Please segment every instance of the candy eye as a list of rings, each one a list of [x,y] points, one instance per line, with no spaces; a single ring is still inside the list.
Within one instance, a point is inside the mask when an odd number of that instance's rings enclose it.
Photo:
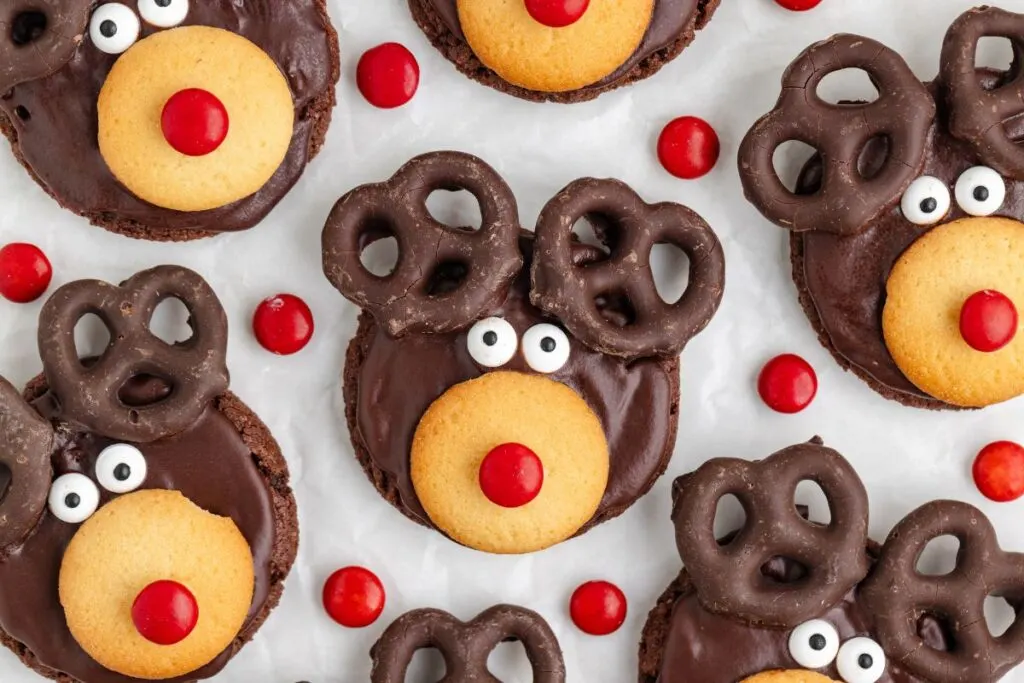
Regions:
[[[95,469],[98,482],[105,489],[113,493],[121,494],[133,491],[141,486],[147,476],[147,463],[142,453],[136,447],[126,444],[115,444],[104,449],[97,458]]]
[[[869,638],[863,637],[857,637],[845,642],[839,650],[836,663],[838,672],[846,683],[876,683],[883,675],[886,664],[885,655],[879,644]]]
[[[90,23],[90,37],[94,45],[103,52],[109,54],[121,54],[130,48],[137,40],[141,29],[140,21],[136,14],[126,5],[118,3],[108,3],[98,7],[93,14]]]
[[[555,372],[562,368],[568,360],[570,355],[570,342],[565,332],[555,325],[547,324],[538,324],[527,330],[523,337],[523,352],[527,363],[534,371],[547,374]]]
[[[189,0],[139,0],[138,7],[143,20],[152,25],[161,28],[170,28],[181,24],[185,19],[189,10]]]
[[[980,166],[969,169],[960,176],[955,187],[955,196],[958,204],[966,213],[977,217],[990,216],[1001,208],[1006,196],[1006,185],[1002,176],[992,169]]]
[[[502,366],[510,361],[515,354],[518,344],[517,335],[512,325],[502,318],[490,317],[475,323],[469,332],[467,340],[467,348],[472,358],[480,365],[491,368]]]
[[[924,226],[936,224],[948,214],[951,203],[951,199],[949,190],[945,183],[939,179],[931,176],[923,176],[913,182],[902,197],[901,208],[904,215],[911,223]]]
[[[790,654],[799,666],[812,670],[824,668],[834,661],[839,650],[839,636],[834,626],[823,620],[813,620],[804,623],[794,629],[790,635],[789,644]]]
[[[99,501],[99,492],[95,484],[85,475],[78,473],[70,473],[58,477],[51,486],[48,499],[48,505],[51,513],[61,521],[70,524],[78,524],[84,522],[96,511]]]

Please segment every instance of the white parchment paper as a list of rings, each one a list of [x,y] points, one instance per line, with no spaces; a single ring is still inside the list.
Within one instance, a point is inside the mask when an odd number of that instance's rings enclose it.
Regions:
[[[5,150],[0,155],[0,242],[29,240],[44,248],[55,266],[55,286],[87,276],[116,282],[155,264],[178,263],[201,271],[219,294],[229,314],[231,387],[269,424],[289,460],[300,512],[301,550],[282,602],[258,635],[217,679],[226,683],[355,683],[369,680],[369,647],[392,620],[413,607],[442,607],[465,619],[498,602],[521,603],[546,615],[560,638],[571,683],[621,683],[635,680],[637,641],[648,610],[680,568],[669,517],[671,480],[714,456],[757,458],[818,433],[855,463],[871,494],[871,533],[882,539],[896,521],[919,504],[936,497],[960,498],[981,507],[997,524],[1004,547],[1024,551],[1023,503],[999,505],[984,501],[970,481],[970,463],[978,449],[994,439],[1024,440],[1021,400],[972,414],[933,414],[887,402],[842,370],[819,345],[796,300],[783,231],[767,223],[742,197],[735,164],[736,147],[750,124],[776,102],[782,70],[806,45],[837,32],[864,33],[898,49],[923,79],[935,76],[944,31],[970,0],[827,0],[815,11],[798,15],[780,9],[770,0],[727,0],[694,45],[654,78],[586,104],[566,106],[524,103],[467,80],[433,49],[413,23],[404,0],[331,0],[331,11],[343,45],[343,77],[328,143],[299,184],[261,226],[247,232],[184,245],[149,244],[111,235],[62,210],[35,185]],[[407,521],[376,494],[353,457],[341,412],[339,380],[346,345],[355,329],[356,310],[321,275],[319,241],[324,218],[338,196],[360,183],[385,179],[416,153],[456,148],[480,155],[504,175],[519,200],[523,226],[532,226],[542,205],[571,180],[582,176],[617,177],[633,185],[648,201],[673,200],[687,204],[707,218],[725,244],[728,275],[724,304],[711,326],[684,351],[680,436],[668,474],[630,512],[578,539],[526,558],[491,557],[462,548]],[[364,50],[390,39],[405,43],[420,59],[423,83],[412,104],[386,113],[366,105],[354,86],[355,63]],[[658,166],[653,146],[664,123],[685,113],[712,121],[723,141],[722,160],[712,174],[694,183],[673,179]],[[388,588],[388,607],[376,626],[347,631],[329,621],[320,604],[320,589],[328,573],[347,564],[363,564],[379,574]],[[252,310],[262,298],[283,291],[296,293],[314,308],[316,337],[300,355],[280,359],[260,349],[249,331]],[[779,352],[799,352],[819,370],[820,392],[815,404],[799,416],[777,416],[760,403],[753,383],[762,363]],[[611,579],[625,590],[631,603],[627,624],[612,637],[590,638],[575,630],[568,617],[567,600],[578,583],[595,578]],[[0,300],[0,372],[19,386],[39,371],[35,332],[40,303],[20,307]],[[493,659],[495,672],[509,683],[531,680],[514,646],[504,646]],[[0,680],[9,683],[41,681],[5,650],[0,653]],[[428,655],[418,659],[410,682],[439,679],[439,660]],[[1024,12],[1024,0],[997,0],[997,4]],[[851,95],[863,94],[864,81],[853,79]],[[1024,669],[1004,680],[1024,682]]]

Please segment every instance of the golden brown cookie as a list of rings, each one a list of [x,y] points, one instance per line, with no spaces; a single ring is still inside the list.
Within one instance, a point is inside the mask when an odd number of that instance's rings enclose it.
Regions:
[[[117,60],[105,81],[98,100],[98,138],[100,151],[111,172],[133,194],[157,207],[192,212],[220,208],[254,194],[270,180],[286,156],[293,135],[294,107],[288,82],[272,59],[252,42],[230,31],[204,26],[191,26],[156,33],[138,42]],[[174,149],[165,138],[160,119],[165,104],[175,93],[195,87],[210,92],[224,104],[230,122],[226,139],[214,152],[201,156],[187,156]]]
[[[832,679],[816,672],[805,670],[797,670],[779,670],[764,672],[745,679],[742,683],[833,683]]]
[[[210,662],[228,647],[240,631],[248,615],[254,589],[254,568],[250,546],[232,520],[205,512],[176,491],[144,490],[119,497],[99,509],[75,534],[64,555],[59,578],[59,592],[70,632],[83,649],[101,665],[122,675],[146,679],[167,679],[187,674]],[[194,595],[199,607],[199,621],[189,636],[175,645],[157,645],[141,637],[133,623],[131,609],[137,595],[152,582],[170,580],[182,584]]]
[[[899,368],[915,385],[928,394],[948,403],[966,407],[982,407],[1008,400],[1024,393],[1024,335],[1020,329],[1012,341],[999,351],[984,353],[972,349],[961,337],[959,323],[961,307],[970,296],[982,290],[998,290],[1020,306],[1024,303],[1024,225],[1016,221],[1000,218],[969,218],[937,227],[915,241],[896,263],[887,282],[887,299],[883,313],[883,328],[886,344]]]
[[[411,450],[411,475],[417,496],[434,524],[456,541],[473,548],[494,553],[524,553],[544,549],[574,535],[593,516],[605,492],[609,473],[608,449],[602,425],[590,407],[570,387],[542,376],[500,371],[452,387],[431,405],[417,427]],[[520,508],[505,508],[494,503],[482,492],[479,477],[482,462],[493,448],[508,443],[524,444],[540,458],[545,476],[539,496]]]
[[[585,14],[574,24],[560,28],[550,28],[532,19],[523,0],[458,0],[459,20],[467,42],[481,62],[511,84],[540,92],[564,92],[578,89],[597,82],[616,71],[639,48],[653,16],[654,0],[592,0]]]

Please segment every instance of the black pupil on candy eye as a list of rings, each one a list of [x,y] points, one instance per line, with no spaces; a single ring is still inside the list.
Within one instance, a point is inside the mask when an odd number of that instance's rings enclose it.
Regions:
[[[824,649],[827,644],[827,640],[823,635],[819,634],[813,634],[809,640],[809,644],[812,649],[816,651],[820,651]]]
[[[75,493],[70,493],[65,496],[64,502],[66,506],[71,509],[77,508],[80,505],[81,501],[79,494]]]
[[[868,654],[861,654],[858,659],[858,665],[863,669],[867,670],[872,667],[874,662],[872,656]]]
[[[171,5],[172,1],[173,0],[155,0],[155,4],[161,8],[165,8]]]
[[[131,470],[130,466],[124,463],[121,463],[116,466],[113,472],[113,476],[119,481],[122,482],[126,481],[131,475]]]
[[[936,211],[938,207],[938,201],[934,198],[930,197],[925,199],[920,203],[920,207],[923,212],[927,214],[930,214]]]
[[[99,28],[101,34],[107,38],[113,38],[117,33],[117,24],[112,20],[107,19],[102,22]]]
[[[984,202],[988,200],[990,195],[990,192],[988,188],[984,186],[979,186],[974,189],[973,195],[976,200],[980,202]]]
[[[483,342],[488,346],[493,346],[497,344],[498,340],[498,336],[496,332],[492,331],[486,331],[483,336]]]
[[[550,337],[544,337],[540,343],[540,347],[544,352],[551,353],[556,349],[557,345],[556,341]]]

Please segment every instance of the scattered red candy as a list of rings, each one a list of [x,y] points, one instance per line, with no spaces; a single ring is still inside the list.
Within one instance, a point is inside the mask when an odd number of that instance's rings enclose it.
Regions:
[[[479,484],[486,497],[495,504],[507,508],[516,508],[524,506],[534,500],[539,494],[543,485],[544,475],[543,465],[540,459],[531,449],[516,443],[506,443],[496,447],[489,452],[482,462],[479,473]]]
[[[35,245],[24,243],[11,243],[0,249],[0,295],[15,303],[28,303],[37,299],[47,290],[52,279],[52,267],[44,253]]]
[[[762,399],[769,407],[778,412],[789,414],[797,413],[805,409],[815,398],[818,386],[816,374],[812,366],[799,356],[791,354],[785,354],[777,357],[768,362],[761,371],[758,382],[758,390]]]
[[[988,498],[997,502],[1007,502],[1015,500],[1024,495],[1024,447],[1009,441],[1001,441],[990,444],[980,451],[973,465],[973,477],[980,492]]]
[[[589,0],[525,0],[526,9],[536,21],[548,27],[557,28],[566,27],[580,20],[589,7]]]
[[[570,603],[570,612],[572,620],[580,630],[590,635],[601,636],[610,634],[618,630],[624,622],[627,614],[627,600],[623,592],[615,585],[605,581],[592,581],[582,585],[573,593]]]
[[[165,139],[175,150],[184,155],[196,157],[208,155],[218,149],[227,136],[229,128],[228,113],[223,103],[212,93],[198,88],[190,88],[178,92],[169,98],[162,111],[161,126]]]
[[[273,353],[281,355],[290,355],[298,352],[308,344],[314,332],[314,322],[311,310],[303,300],[291,294],[279,294],[263,301],[256,309],[253,320],[253,330],[257,339],[262,346]]]
[[[357,65],[357,84],[365,99],[376,107],[387,109],[399,107],[410,101],[417,91],[420,75],[419,65],[414,55],[405,47],[398,43],[391,42],[380,45],[365,52]]]
[[[668,172],[679,178],[691,180],[699,178],[710,172],[718,161],[720,154],[720,143],[717,133],[707,122],[697,117],[685,116],[671,121],[663,130],[658,141],[658,156],[661,163]]]
[[[347,567],[337,571],[328,578],[323,588],[323,601],[325,609],[332,619],[343,626],[350,628],[361,628],[371,625],[378,619],[384,608],[386,599],[384,587],[378,577],[367,569],[360,567]]]
[[[823,0],[776,0],[777,3],[784,8],[793,11],[806,11],[817,7]]]
[[[977,351],[988,353],[1002,349],[1014,339],[1018,328],[1018,312],[1012,301],[1000,292],[989,290],[983,290],[972,295],[965,302],[961,310],[960,323],[961,335],[967,344]]]
[[[183,585],[174,581],[165,580],[152,583],[141,591],[133,603],[131,613],[133,622],[139,634],[147,640],[159,645],[173,645],[179,643],[190,635],[198,623],[199,609],[194,595]]]

